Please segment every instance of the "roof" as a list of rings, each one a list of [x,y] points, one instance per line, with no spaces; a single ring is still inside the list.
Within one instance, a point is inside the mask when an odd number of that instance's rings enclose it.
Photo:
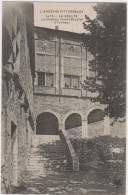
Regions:
[[[67,31],[55,29],[46,28],[42,27],[39,27],[35,26],[34,28],[36,33],[41,33],[42,29],[44,31],[42,32],[47,32],[47,36],[53,35],[52,36],[55,34],[57,34],[59,36],[66,37],[70,37],[76,39],[78,39],[82,41],[84,36],[86,35],[83,33],[78,33]]]

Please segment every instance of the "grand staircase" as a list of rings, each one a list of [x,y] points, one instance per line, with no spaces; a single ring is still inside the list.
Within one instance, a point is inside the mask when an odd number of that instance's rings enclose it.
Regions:
[[[69,162],[68,150],[64,141],[60,139],[59,135],[34,135],[32,138],[32,144],[31,151],[29,156],[29,160],[27,168],[27,171],[31,172],[34,175],[47,175],[45,174],[61,171],[70,171],[72,170],[70,160]]]

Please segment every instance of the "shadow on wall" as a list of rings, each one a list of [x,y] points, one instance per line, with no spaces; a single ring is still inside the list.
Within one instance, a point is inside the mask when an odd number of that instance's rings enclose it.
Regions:
[[[74,127],[76,128],[69,129],[66,131],[70,139],[71,138],[82,138],[82,126],[78,126],[80,127]]]
[[[88,116],[87,121],[88,119],[88,134],[89,138],[95,137],[100,135],[104,135],[104,113],[103,111],[99,109],[96,109],[91,112],[90,113]]]
[[[65,123],[65,130],[67,130],[67,133],[70,138],[81,138],[82,136],[82,119],[80,115],[81,114],[75,113],[70,115],[69,115],[66,120]]]
[[[81,114],[75,113],[73,114],[72,114],[69,116],[67,118],[65,122],[65,128],[66,130],[78,127],[82,125],[82,119],[80,115]]]
[[[58,121],[57,117],[53,114],[48,112],[43,112],[45,113],[41,113],[40,116],[39,114],[36,120],[36,134],[41,135],[58,135],[58,131],[59,129],[58,125]]]
[[[98,109],[91,111],[90,114],[89,114],[87,119],[88,121],[88,134],[89,138],[92,137],[94,137],[100,135],[104,135],[104,114],[102,110]],[[67,130],[67,134],[68,134],[70,138],[81,138],[82,136],[82,119],[80,115],[81,114],[75,113],[67,117],[67,118],[65,122],[65,129]]]

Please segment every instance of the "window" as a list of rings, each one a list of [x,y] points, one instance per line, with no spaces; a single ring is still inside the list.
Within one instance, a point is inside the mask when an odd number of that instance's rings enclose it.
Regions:
[[[46,74],[46,86],[53,86],[53,74],[47,73]]]
[[[71,88],[71,76],[64,75],[66,76],[64,76],[65,82],[65,88]]]
[[[38,85],[40,86],[44,86],[45,84],[45,73],[39,72],[38,75]]]
[[[53,74],[51,73],[47,73],[39,72],[38,75],[38,85],[41,86],[48,86],[52,87],[54,85],[53,78]]]
[[[75,76],[72,76],[72,87],[75,88],[79,88],[79,77]]]
[[[65,88],[73,88],[78,89],[79,87],[79,77],[77,76],[66,75],[64,76],[65,82]]]

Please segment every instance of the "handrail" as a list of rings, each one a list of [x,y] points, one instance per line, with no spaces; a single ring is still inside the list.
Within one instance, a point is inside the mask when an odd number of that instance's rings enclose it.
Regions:
[[[64,140],[67,146],[71,160],[72,164],[73,171],[79,171],[79,158],[78,158],[76,153],[71,143],[67,134],[65,130],[60,130],[60,135],[62,140],[63,139]]]

